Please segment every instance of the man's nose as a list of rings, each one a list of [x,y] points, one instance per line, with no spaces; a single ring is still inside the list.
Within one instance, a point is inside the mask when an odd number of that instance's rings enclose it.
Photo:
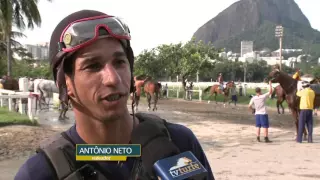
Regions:
[[[117,71],[111,64],[108,64],[103,68],[102,73],[102,79],[103,77],[102,83],[106,86],[114,86],[119,83],[121,82],[121,78]]]

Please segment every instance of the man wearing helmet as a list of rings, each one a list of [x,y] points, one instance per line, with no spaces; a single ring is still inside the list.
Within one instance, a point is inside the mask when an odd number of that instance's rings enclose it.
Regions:
[[[303,90],[297,92],[296,94],[299,98],[300,96],[300,103],[299,107],[300,111],[299,116],[299,120],[298,131],[297,142],[300,143],[302,142],[302,137],[305,126],[306,125],[307,125],[308,131],[308,142],[311,143],[312,143],[313,119],[313,111],[314,107],[315,93],[310,87],[310,82],[304,81],[303,80],[301,84],[303,88]]]
[[[297,89],[298,91],[302,89],[301,82],[301,72],[300,68],[297,68],[295,74],[291,77],[299,82],[297,84]]]
[[[214,179],[210,166],[199,142],[191,130],[184,126],[162,121],[157,121],[157,127],[166,128],[158,130],[162,138],[162,142],[171,145],[167,146],[160,143],[154,143],[157,149],[146,154],[144,148],[150,144],[145,143],[141,151],[143,155],[139,158],[129,158],[124,162],[103,161],[99,162],[83,161],[75,161],[75,144],[144,144],[142,143],[135,143],[154,133],[151,129],[145,137],[135,136],[143,126],[147,126],[146,122],[155,126],[155,121],[146,118],[146,115],[130,113],[127,107],[127,102],[129,94],[134,91],[133,84],[133,65],[134,57],[130,43],[130,32],[127,26],[116,17],[107,15],[101,12],[89,10],[82,10],[65,17],[56,27],[51,37],[49,54],[51,62],[54,79],[59,89],[59,99],[66,104],[71,101],[75,118],[75,124],[71,128],[52,140],[49,140],[38,149],[36,154],[29,158],[18,171],[15,180],[73,179],[89,179],[96,178],[98,173],[99,179],[123,180],[134,179],[157,179],[151,170],[154,162],[160,159],[153,159],[158,150],[163,151],[172,146],[183,152],[191,151],[208,171],[208,180]],[[149,153],[151,162],[144,159]],[[151,142],[158,139],[155,135]]]

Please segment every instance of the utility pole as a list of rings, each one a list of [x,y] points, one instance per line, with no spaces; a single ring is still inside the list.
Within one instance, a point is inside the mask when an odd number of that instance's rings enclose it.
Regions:
[[[245,61],[243,65],[244,69],[244,84],[246,82],[247,68],[247,61]]]
[[[277,27],[276,25],[275,31],[275,35],[278,39],[279,37],[279,50],[280,66],[280,71],[282,68],[282,47],[283,33],[283,29],[282,25],[278,25]]]
[[[199,82],[199,71],[197,71],[196,76],[196,82]]]

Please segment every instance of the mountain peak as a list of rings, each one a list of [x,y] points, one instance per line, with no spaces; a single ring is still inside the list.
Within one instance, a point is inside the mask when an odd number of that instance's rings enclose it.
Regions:
[[[194,34],[195,40],[201,40],[206,43],[211,42],[215,45],[220,46],[221,42],[224,42],[231,38],[234,38],[239,35],[250,31],[254,31],[258,29],[267,23],[275,26],[275,25],[279,24],[283,25],[285,29],[290,29],[299,27],[307,28],[311,28],[310,22],[301,10],[294,0],[241,0],[234,3],[198,29]],[[240,47],[240,41],[239,44]]]

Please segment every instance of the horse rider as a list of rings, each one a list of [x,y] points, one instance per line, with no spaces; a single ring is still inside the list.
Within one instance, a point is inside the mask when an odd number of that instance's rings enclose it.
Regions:
[[[294,79],[298,81],[297,85],[297,89],[298,91],[302,89],[301,82],[301,69],[299,68],[297,68],[296,71],[292,77]]]
[[[298,91],[296,94],[300,99],[299,110],[300,108],[299,118],[298,133],[297,138],[297,142],[300,143],[302,142],[303,130],[304,132],[305,125],[307,125],[308,131],[308,143],[312,143],[313,120],[313,113],[315,96],[315,92],[310,87],[310,82],[304,81],[302,81],[302,84],[303,90]]]
[[[224,83],[222,74],[220,71],[217,81],[219,82],[221,91],[223,92],[221,93],[224,93],[223,89],[224,91]]]
[[[51,63],[54,80],[59,88],[59,99],[64,102],[71,100],[75,122],[70,128],[59,135],[45,140],[37,150],[37,153],[33,155],[22,165],[14,179],[19,180],[54,179],[66,180],[91,179],[104,180],[108,179],[117,180],[140,179],[157,180],[157,175],[154,171],[154,165],[158,160],[175,155],[180,156],[180,152],[191,151],[207,171],[207,180],[214,180],[209,163],[199,141],[190,129],[182,125],[169,122],[153,114],[135,113],[132,104],[132,112],[127,106],[130,93],[134,91],[134,80],[133,76],[134,68],[134,56],[130,41],[131,37],[129,28],[121,19],[98,11],[90,10],[81,10],[68,15],[57,25],[52,34],[49,47],[49,59]],[[142,144],[140,157],[129,157],[124,161],[109,161],[105,159],[101,161],[93,161],[89,160],[77,161],[75,154],[84,150],[86,154],[99,152],[103,156],[107,155],[106,151],[107,147],[98,147],[98,144],[109,145],[115,145]],[[95,148],[88,147],[76,148],[76,144],[96,144]],[[145,18],[141,17],[142,22],[149,23]]]

